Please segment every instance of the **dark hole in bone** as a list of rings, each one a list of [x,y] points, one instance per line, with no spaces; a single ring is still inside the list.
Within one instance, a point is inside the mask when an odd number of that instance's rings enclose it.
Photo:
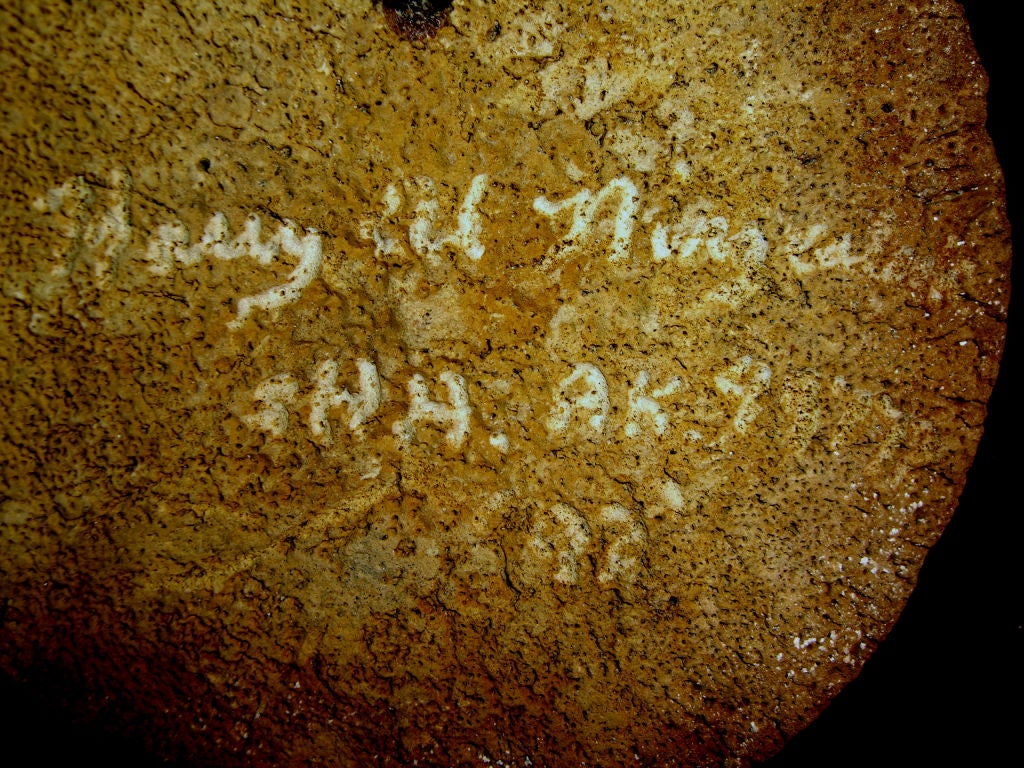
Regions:
[[[390,28],[398,35],[408,40],[420,40],[433,37],[448,20],[453,0],[380,0]]]

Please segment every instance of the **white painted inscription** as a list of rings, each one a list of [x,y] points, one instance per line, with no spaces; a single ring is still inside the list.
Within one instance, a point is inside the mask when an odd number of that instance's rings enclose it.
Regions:
[[[715,386],[721,394],[740,400],[731,423],[738,434],[745,434],[750,424],[758,415],[760,408],[756,401],[766,389],[771,379],[771,368],[765,363],[756,361],[750,356],[744,356],[724,373],[715,377]]]
[[[657,400],[674,394],[681,386],[683,381],[678,377],[673,378],[664,386],[648,394],[650,382],[649,375],[645,370],[638,375],[636,385],[628,390],[629,408],[626,425],[624,431],[627,436],[634,437],[641,435],[644,430],[642,425],[648,420],[653,423],[654,433],[659,436],[664,434],[669,425],[669,417]]]
[[[471,409],[465,381],[462,376],[449,371],[445,371],[440,374],[440,381],[447,387],[450,404],[431,400],[425,378],[420,374],[414,374],[408,384],[410,404],[406,418],[395,423],[392,431],[404,441],[411,441],[415,434],[416,423],[432,423],[447,428],[445,435],[447,442],[454,448],[461,447],[469,434]]]
[[[332,434],[328,416],[330,410],[347,406],[349,414],[348,428],[352,431],[358,430],[379,408],[382,397],[381,383],[376,366],[368,360],[359,359],[355,362],[359,373],[359,390],[354,395],[344,388],[339,389],[337,384],[338,372],[338,363],[333,360],[323,361],[316,372],[316,389],[311,397],[309,423],[312,434],[328,443],[332,442]]]
[[[362,426],[377,412],[382,400],[382,386],[376,366],[368,360],[358,359],[356,363],[359,379],[359,390],[354,394],[338,386],[338,362],[329,359],[320,364],[315,375],[314,389],[308,400],[309,411],[308,426],[313,436],[321,443],[328,445],[333,444],[334,436],[329,417],[331,411],[346,405],[348,412],[348,428],[358,435]],[[289,409],[300,405],[300,384],[292,374],[277,374],[259,384],[254,391],[253,399],[259,406],[255,413],[241,416],[250,429],[268,432],[275,437],[282,437],[289,427]]]
[[[589,186],[557,201],[542,195],[535,198],[531,207],[537,214],[568,224],[568,229],[548,250],[540,266],[547,270],[580,254],[587,247],[608,239],[607,260],[611,263],[626,261],[633,251],[634,230],[638,221],[650,226],[649,257],[655,264],[682,265],[702,255],[710,262],[745,266],[745,272],[704,293],[692,306],[706,312],[709,301],[737,306],[758,290],[752,271],[767,261],[773,247],[757,223],[748,223],[733,230],[727,216],[701,211],[685,213],[675,222],[656,221],[658,207],[643,209],[641,195],[633,179],[621,175],[594,192]],[[246,257],[268,267],[283,258],[296,263],[282,283],[237,300],[235,318],[227,324],[238,331],[256,311],[271,312],[297,302],[320,273],[325,259],[323,237],[316,231],[284,220],[268,232],[258,214],[250,214],[237,234],[232,235],[226,215],[216,212],[207,222],[199,239],[194,241],[186,225],[177,219],[156,226],[142,254],[153,276],[160,277],[198,265],[204,258],[233,261]],[[383,209],[378,218],[359,222],[359,236],[372,242],[378,257],[401,256],[409,248],[428,263],[438,264],[445,249],[453,249],[475,263],[485,258],[484,217],[480,210],[491,180],[487,173],[473,176],[451,227],[444,227],[435,180],[423,176],[401,182],[416,202],[404,234],[393,219],[402,213],[405,199],[399,185],[389,182],[382,197]],[[113,287],[113,267],[127,260],[134,236],[131,215],[132,181],[126,171],[112,171],[109,190],[77,177],[52,190],[33,204],[40,213],[63,216],[70,222],[61,226],[70,245],[54,275],[69,274],[75,260],[85,254],[90,260],[99,285]],[[833,234],[820,222],[803,231],[791,231],[776,249],[795,277],[822,270],[853,270],[881,247],[877,236],[858,250],[850,233]]]
[[[362,428],[378,411],[384,400],[384,391],[376,365],[367,359],[359,358],[354,361],[358,374],[358,387],[354,392],[339,385],[339,362],[332,359],[321,362],[313,375],[311,394],[304,400],[298,396],[302,388],[291,374],[278,374],[264,381],[254,390],[253,399],[258,406],[255,413],[243,417],[251,429],[266,431],[276,437],[282,436],[289,426],[289,405],[297,409],[305,402],[308,407],[308,426],[313,437],[326,446],[334,443],[331,413],[341,408],[347,409],[347,429],[358,437],[363,437]],[[444,430],[445,439],[454,448],[461,448],[470,434],[473,406],[465,378],[451,371],[443,371],[438,378],[447,393],[447,402],[433,399],[427,380],[421,373],[413,374],[406,383],[409,399],[406,415],[392,423],[391,432],[404,442],[414,441],[419,425],[433,425]],[[611,406],[608,380],[597,365],[579,362],[552,390],[552,407],[545,425],[552,432],[565,432],[572,422],[574,412],[579,414],[580,427],[600,434],[605,430]],[[679,391],[683,381],[678,377],[671,378],[664,386],[650,391],[650,375],[642,371],[628,393],[628,411],[622,428],[627,437],[634,438],[647,434],[659,439],[670,427],[670,417],[661,401]],[[488,435],[488,443],[503,454],[510,450],[511,442],[505,431],[499,429]]]
[[[640,572],[648,541],[647,531],[641,518],[621,504],[615,503],[603,507],[599,515],[608,540],[603,565],[597,575],[598,581],[606,584],[613,581],[629,583],[635,580]]]
[[[559,503],[537,515],[532,528],[527,560],[554,561],[555,571],[553,577],[555,581],[565,584],[575,584],[579,581],[580,571],[580,559],[592,537],[591,529],[585,518],[574,507],[564,503]]]
[[[528,420],[541,418],[551,441],[606,436],[618,430],[629,439],[615,445],[642,469],[668,452],[644,451],[657,440],[669,446],[725,441],[751,432],[770,399],[793,420],[789,436],[802,450],[818,443],[820,422],[817,374],[779,372],[775,385],[770,365],[740,351],[697,382],[636,369],[637,358],[617,361],[614,370],[636,372],[633,381],[621,382],[592,362],[574,362],[549,377],[557,382],[530,404],[512,402],[513,383],[499,380],[493,409],[474,418],[474,404],[487,402],[486,376],[443,370],[433,382],[420,372],[390,386],[368,355],[322,360],[304,374],[278,373],[256,384],[239,418],[267,441],[291,437],[294,421],[305,422],[311,438],[324,447],[346,439],[365,441],[371,428],[393,436],[407,456],[417,446],[465,450],[475,424],[489,427],[466,454],[467,464],[513,460],[541,425]],[[761,289],[764,271],[783,272],[800,281],[822,271],[853,271],[881,250],[881,235],[865,246],[863,233],[833,232],[822,222],[789,229],[773,214],[741,220],[723,203],[685,197],[692,171],[686,161],[676,159],[671,216],[646,201],[634,180],[625,174],[600,186],[569,160],[564,167],[573,187],[561,195],[514,202],[537,222],[542,216],[558,234],[539,246],[541,274],[521,263],[524,287],[559,288],[556,268],[594,253],[610,274],[673,279],[674,285],[686,287],[686,274],[698,275],[692,296],[681,290],[678,326],[738,307]],[[33,206],[67,242],[45,279],[65,280],[81,259],[100,289],[119,289],[126,265],[147,281],[169,280],[212,261],[230,263],[246,260],[268,270],[260,283],[235,298],[232,332],[300,301],[325,269],[325,242],[319,231],[285,220],[269,222],[255,212],[233,227],[225,213],[213,213],[198,235],[172,215],[141,236],[133,230],[131,174],[115,169],[104,183],[77,177],[46,193]],[[490,278],[514,243],[487,250],[490,174],[479,173],[449,198],[437,179],[397,175],[384,189],[377,215],[357,222],[358,235],[379,260],[372,278],[404,289],[396,317],[418,334],[406,361],[421,366],[420,356],[438,351],[432,342],[502,325],[473,324],[435,310],[456,307],[463,298],[442,267],[467,268],[484,261]],[[589,578],[606,589],[627,586],[644,577],[653,509],[679,514],[694,503],[693,478],[681,476],[654,485],[659,501],[628,505],[575,498],[547,505],[535,511],[519,558],[531,580],[572,587]],[[908,439],[908,421],[885,394],[855,390],[837,377],[831,399],[847,405],[827,447],[835,451],[852,441],[853,429],[873,424],[873,462],[881,462]],[[668,152],[628,128],[612,134],[606,147],[629,161],[632,173],[653,174]],[[564,303],[549,324],[548,349],[552,361],[566,359],[561,330],[586,319],[574,297],[558,296]],[[586,100],[611,104],[622,95],[606,62],[595,58],[577,114]],[[376,480],[389,459],[379,454],[356,468],[363,480]],[[656,307],[634,326],[666,343]],[[406,401],[388,425],[379,417],[388,396]],[[236,340],[258,350],[282,337],[255,334]],[[505,307],[482,299],[471,305],[499,319]],[[428,300],[414,292],[424,273],[434,281]],[[693,115],[680,111],[677,131],[692,130]],[[634,469],[604,470],[616,481]],[[610,358],[590,349],[577,352],[603,361]],[[596,448],[577,442],[580,457]],[[386,377],[399,366],[383,365]]]
[[[736,306],[760,289],[757,275],[774,252],[773,269],[782,267],[798,278],[823,270],[852,270],[881,248],[879,235],[859,250],[851,233],[833,233],[822,223],[787,232],[774,247],[756,222],[734,227],[727,216],[697,202],[667,222],[656,207],[644,209],[640,190],[629,176],[616,177],[595,191],[578,168],[570,176],[581,188],[559,199],[537,196],[532,211],[568,228],[547,250],[542,266],[547,269],[606,244],[609,265],[631,258],[637,222],[649,229],[649,260],[662,271],[694,264],[720,265],[724,275],[719,284],[688,300],[683,316],[705,316],[716,302]],[[276,285],[237,299],[229,330],[239,330],[251,318],[298,302],[323,269],[325,254],[322,234],[287,221],[268,223],[253,213],[234,232],[225,213],[210,216],[197,239],[177,217],[159,224],[134,258],[143,262],[153,279],[165,278],[209,260],[232,262],[246,259],[266,268],[287,264],[290,270]],[[426,263],[439,262],[448,249],[475,263],[486,258],[485,216],[481,211],[491,182],[488,173],[473,176],[454,212],[445,213],[433,178],[400,179],[384,188],[378,217],[360,222],[359,232],[380,257],[417,255]],[[78,259],[86,260],[100,288],[112,288],[133,256],[132,179],[126,171],[115,170],[104,184],[76,177],[47,193],[32,206],[39,214],[54,217],[54,225],[70,243],[45,279],[66,279]],[[305,390],[291,373],[273,376],[254,388],[254,412],[242,417],[251,428],[282,437],[296,414],[307,413],[311,437],[329,446],[335,439],[337,411],[342,425],[359,438],[387,396],[376,367],[369,359],[355,358],[357,380],[339,384],[339,361],[320,362]],[[472,407],[466,380],[450,369],[439,376],[440,396],[420,373],[407,380],[408,408],[390,427],[399,439],[412,442],[425,427],[439,428],[450,447],[462,448],[470,434]],[[594,362],[579,362],[552,388],[544,425],[552,435],[573,430],[606,435],[613,410],[607,376]],[[628,439],[667,436],[680,405],[672,399],[683,387],[680,377],[654,383],[647,371],[640,371],[627,387],[618,427]],[[712,377],[714,387],[727,404],[730,432],[745,435],[761,411],[760,399],[769,389],[772,373],[768,366],[746,355]],[[512,437],[497,423],[486,439],[502,455],[514,449]],[[795,402],[795,389],[782,385],[780,393],[787,403]],[[701,431],[689,429],[685,435],[703,442]],[[800,433],[813,431],[813,422],[805,420]]]
[[[416,206],[414,219],[409,229],[409,240],[415,252],[432,262],[439,262],[441,253],[447,246],[461,251],[473,261],[479,261],[485,253],[485,248],[481,242],[482,220],[478,207],[486,192],[488,180],[487,174],[479,174],[473,179],[465,197],[458,216],[458,228],[450,232],[438,231],[437,223],[441,213],[433,180],[423,177],[417,180],[418,187],[427,195]]]
[[[282,437],[289,428],[289,405],[294,402],[299,391],[299,384],[290,374],[280,374],[260,383],[254,391],[254,400],[261,406],[256,413],[243,416],[243,420],[251,429],[265,431],[277,437]]]
[[[635,182],[624,176],[609,182],[596,193],[586,188],[574,195],[559,201],[551,201],[543,196],[536,198],[533,204],[534,210],[550,218],[558,218],[567,210],[572,212],[570,227],[559,243],[553,245],[543,263],[543,267],[550,267],[555,261],[568,259],[586,243],[598,236],[594,231],[598,215],[602,209],[617,201],[613,223],[613,228],[608,260],[615,261],[628,259],[640,198]]]
[[[130,207],[133,184],[130,174],[120,169],[112,169],[107,186],[91,185],[82,176],[77,176],[50,190],[32,204],[35,211],[58,217],[58,225],[69,245],[65,253],[54,253],[56,263],[48,276],[60,279],[69,276],[79,259],[87,259],[91,264],[93,277],[103,288],[112,285],[114,269],[127,258],[132,236],[131,212]]]
[[[558,432],[566,430],[569,425],[573,411],[582,410],[592,412],[586,421],[592,429],[599,433],[603,431],[610,406],[607,380],[598,367],[589,363],[579,363],[574,366],[573,372],[559,382],[554,395],[554,405],[546,423],[549,431]]]
[[[816,271],[837,268],[848,269],[866,260],[865,254],[855,254],[852,249],[852,240],[849,232],[828,241],[825,237],[828,229],[822,225],[815,225],[806,232],[796,236],[791,240],[787,249],[789,263],[795,274],[802,275]],[[824,239],[825,244],[811,251],[814,245],[821,244]],[[804,255],[809,253],[811,258],[808,262]]]
[[[274,233],[265,238],[261,218],[254,214],[248,218],[237,236],[231,237],[226,216],[218,212],[210,218],[199,241],[190,244],[190,234],[182,222],[159,226],[146,252],[151,272],[158,275],[168,275],[176,264],[185,267],[195,266],[204,258],[214,258],[227,261],[248,257],[267,267],[284,253],[300,260],[283,284],[268,289],[256,295],[238,299],[236,318],[228,324],[231,329],[239,329],[253,310],[260,309],[270,311],[295,302],[318,274],[323,260],[323,249],[321,236],[311,228],[301,235],[290,221],[279,225]]]
[[[529,540],[523,549],[523,565],[537,577],[568,585],[579,584],[589,561],[595,561],[596,573],[591,570],[600,584],[609,586],[633,584],[641,575],[648,544],[648,533],[640,516],[620,503],[607,504],[600,509],[593,524],[574,506],[561,501],[535,514]]]

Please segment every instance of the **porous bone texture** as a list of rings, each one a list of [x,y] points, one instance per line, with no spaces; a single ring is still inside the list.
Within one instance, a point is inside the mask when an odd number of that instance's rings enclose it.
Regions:
[[[1009,250],[1000,176],[984,127],[984,82],[959,7],[948,0],[793,2],[456,2],[429,34],[409,41],[379,3],[6,3],[0,14],[0,334],[0,537],[0,665],[10,675],[144,741],[152,754],[212,766],[605,765],[743,765],[774,752],[852,679],[904,605],[924,556],[952,513],[980,432],[1004,337]]]

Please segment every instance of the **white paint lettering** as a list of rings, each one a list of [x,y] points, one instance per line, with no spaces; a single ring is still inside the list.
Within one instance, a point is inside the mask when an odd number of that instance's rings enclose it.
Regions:
[[[297,235],[291,224],[287,223],[279,229],[280,244],[283,250],[290,255],[299,257],[299,263],[288,276],[286,282],[281,285],[270,288],[257,295],[243,298],[238,302],[236,319],[227,325],[233,329],[240,328],[251,311],[258,308],[270,311],[295,302],[304,290],[318,275],[323,258],[322,239],[315,230],[309,229],[304,237]]]
[[[757,398],[765,391],[771,379],[771,368],[763,362],[755,362],[751,356],[744,356],[724,374],[716,376],[714,380],[717,389],[723,394],[741,400],[732,421],[734,429],[743,435],[761,410],[756,402]]]
[[[678,391],[682,383],[679,377],[672,378],[665,386],[647,394],[650,382],[649,375],[645,370],[638,375],[636,385],[630,389],[628,394],[629,408],[625,429],[625,434],[630,437],[637,437],[643,432],[640,424],[643,417],[647,417],[653,422],[654,432],[659,436],[664,434],[668,427],[669,418],[656,399],[668,396]]]
[[[359,359],[355,362],[359,373],[359,391],[355,394],[337,386],[338,364],[332,360],[325,361],[319,366],[316,376],[316,387],[312,395],[309,422],[312,434],[330,445],[332,434],[328,416],[328,411],[345,405],[348,409],[349,415],[348,428],[353,431],[357,430],[378,410],[382,397],[381,384],[377,368],[371,361]]]
[[[613,200],[617,198],[618,204],[613,221],[612,238],[607,260],[614,262],[628,258],[640,197],[635,184],[627,177],[620,177],[609,182],[595,194],[589,189],[582,190],[575,195],[560,201],[551,201],[543,196],[536,198],[533,204],[534,210],[550,218],[556,218],[567,210],[572,210],[572,221],[569,229],[560,242],[552,246],[542,265],[548,269],[556,259],[566,260],[582,248],[584,244],[595,237],[593,230],[598,213]]]
[[[460,375],[446,371],[440,374],[440,380],[448,390],[450,404],[432,401],[424,377],[420,374],[413,375],[408,384],[411,401],[407,417],[393,424],[393,432],[403,440],[410,441],[414,438],[416,422],[429,422],[448,427],[445,437],[448,443],[455,448],[460,447],[469,435],[471,408],[464,378]]]
[[[289,427],[289,412],[288,405],[294,402],[299,390],[299,384],[290,374],[279,374],[259,384],[254,393],[254,399],[263,406],[256,413],[245,415],[241,418],[251,429],[266,431],[276,437],[282,437]]]
[[[553,560],[555,568],[554,580],[564,584],[578,584],[581,557],[592,537],[591,529],[584,517],[573,507],[564,503],[558,503],[537,516],[531,530],[532,536],[528,544],[528,562],[535,559],[543,561]]]
[[[458,228],[453,232],[438,232],[437,226],[440,210],[433,180],[426,178],[420,179],[419,184],[427,194],[427,198],[418,203],[415,210],[415,218],[409,228],[409,238],[414,251],[434,263],[438,263],[445,247],[452,247],[463,252],[473,261],[480,261],[486,249],[481,242],[482,222],[478,207],[487,190],[488,176],[480,173],[473,179],[465,197],[458,216]]]
[[[633,583],[638,576],[646,550],[648,538],[647,530],[639,516],[632,513],[622,504],[615,503],[603,507],[600,517],[604,529],[611,534],[611,541],[607,546],[603,567],[597,574],[598,582],[605,583],[616,580],[622,583]]]
[[[305,235],[298,234],[294,225],[290,221],[279,225],[276,234],[264,240],[261,219],[254,214],[248,218],[238,236],[231,240],[227,216],[218,212],[210,218],[199,241],[191,245],[188,229],[182,222],[161,225],[149,244],[146,256],[153,274],[168,275],[176,264],[185,267],[196,266],[205,256],[223,260],[234,260],[244,257],[252,258],[262,265],[269,265],[283,253],[299,258],[299,263],[288,276],[285,283],[268,289],[256,295],[242,298],[238,301],[236,318],[227,324],[229,328],[239,329],[253,310],[260,309],[270,311],[295,302],[319,273],[323,257],[322,238],[314,229],[308,229]]]
[[[593,411],[587,422],[596,432],[602,432],[610,405],[607,381],[599,369],[591,363],[581,363],[575,365],[572,373],[559,382],[554,398],[555,403],[547,422],[547,426],[550,431],[563,431],[567,429],[573,409],[583,409]],[[583,392],[574,396],[569,395],[576,385],[582,385]]]

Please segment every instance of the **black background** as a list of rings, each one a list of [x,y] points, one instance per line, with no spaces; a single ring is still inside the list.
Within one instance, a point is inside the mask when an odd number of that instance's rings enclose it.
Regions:
[[[1020,739],[1024,737],[1024,606],[1021,505],[1013,482],[1024,468],[1014,445],[1021,414],[1017,397],[1020,353],[1019,297],[1013,297],[1004,364],[990,406],[985,434],[955,517],[921,571],[919,585],[893,632],[854,681],[807,731],[799,735],[764,768],[836,766],[939,766],[965,763],[979,766],[1024,764]],[[135,746],[92,727],[77,725],[67,713],[48,710],[30,691],[0,676],[0,742],[4,765],[40,767],[95,763],[112,768],[146,768],[159,765]],[[1021,209],[1024,185],[1015,104],[1021,94],[1018,29],[1007,16],[1012,4],[978,0],[964,3],[978,48],[991,80],[989,127],[1007,178],[1007,199],[1011,221],[1016,222],[1015,253],[1024,253],[1024,220]],[[1019,285],[1019,265],[1014,268],[1014,285]]]

